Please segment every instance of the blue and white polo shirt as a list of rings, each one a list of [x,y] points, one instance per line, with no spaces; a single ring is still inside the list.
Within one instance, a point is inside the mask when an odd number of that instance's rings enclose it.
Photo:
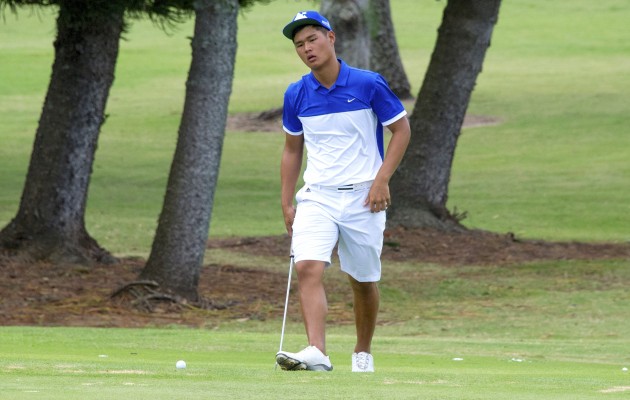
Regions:
[[[284,95],[283,126],[284,131],[292,135],[303,135],[307,153],[307,166],[303,177],[306,184],[334,186],[370,181],[375,178],[384,158],[383,127],[393,123],[407,114],[400,101],[389,88],[383,77],[377,73],[351,67],[339,59],[341,66],[336,83],[329,89],[321,85],[315,78],[312,72],[303,76],[300,81],[290,84]]]

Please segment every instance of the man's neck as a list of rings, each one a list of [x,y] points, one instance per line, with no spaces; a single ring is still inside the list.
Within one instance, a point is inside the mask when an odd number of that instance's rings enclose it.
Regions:
[[[339,75],[341,65],[335,57],[333,60],[320,68],[312,71],[314,76],[321,85],[329,89],[333,86],[337,79]]]

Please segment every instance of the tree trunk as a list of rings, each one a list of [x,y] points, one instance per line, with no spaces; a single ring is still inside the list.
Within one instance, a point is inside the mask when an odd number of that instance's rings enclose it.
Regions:
[[[385,78],[393,92],[401,99],[412,99],[411,87],[404,69],[400,56],[394,28],[391,17],[390,0],[370,0],[369,11],[368,17],[370,30],[370,69],[379,73]]]
[[[329,19],[336,35],[335,49],[338,57],[342,59],[352,66],[359,68],[372,70],[381,74],[385,78],[393,92],[401,99],[409,99],[413,98],[408,80],[400,57],[391,16],[389,0],[322,0],[321,7],[321,13]]]
[[[336,36],[335,48],[337,56],[353,67],[368,69],[370,61],[370,40],[369,29],[366,16],[368,12],[368,6],[369,0],[322,0],[320,10],[322,15],[329,19]]]
[[[445,9],[436,44],[426,75],[410,120],[412,138],[406,155],[391,182],[394,203],[388,217],[390,226],[433,227],[448,229],[463,229],[455,217],[450,214],[446,207],[453,156],[471,94],[484,59],[498,15],[501,0],[449,0]]]
[[[156,281],[162,290],[192,301],[198,300],[198,283],[209,231],[209,226],[218,175],[235,64],[238,5],[238,0],[217,1],[208,0],[196,2],[195,32],[192,41],[192,60],[187,82],[184,108],[179,130],[177,146],[171,168],[164,202],[150,256],[146,265],[140,275],[140,279]]]
[[[84,220],[88,189],[99,132],[104,120],[104,110],[113,81],[123,23],[123,10],[103,17],[84,13],[84,5],[61,1],[57,24],[57,36],[54,44],[55,56],[48,90],[37,130],[26,180],[17,215],[0,233],[0,247],[15,255],[38,260],[44,259],[57,263],[68,263],[115,262],[114,258],[87,233]]]

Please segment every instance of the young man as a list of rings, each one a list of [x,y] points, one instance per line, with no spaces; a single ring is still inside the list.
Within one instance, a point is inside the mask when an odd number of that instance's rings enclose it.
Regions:
[[[297,353],[279,351],[275,359],[284,370],[332,370],[332,365],[326,353],[325,330],[327,303],[323,280],[324,270],[330,265],[333,248],[337,243],[341,269],[348,275],[354,298],[354,309],[357,340],[352,357],[352,372],[374,372],[374,364],[371,347],[380,300],[377,284],[381,275],[380,257],[386,220],[385,211],[390,204],[389,180],[402,159],[410,138],[410,129],[404,107],[378,73],[351,68],[335,56],[335,35],[328,20],[315,11],[304,11],[297,14],[283,30],[283,34],[293,42],[296,52],[311,72],[289,86],[284,97],[283,128],[286,134],[281,163],[281,201],[287,231],[292,237],[292,248],[298,280],[300,302],[309,346]],[[304,146],[307,152],[307,166],[303,177],[305,185],[295,195],[296,186],[302,163]],[[385,153],[383,141],[383,125],[393,133]],[[294,193],[297,201],[297,208],[293,204]]]

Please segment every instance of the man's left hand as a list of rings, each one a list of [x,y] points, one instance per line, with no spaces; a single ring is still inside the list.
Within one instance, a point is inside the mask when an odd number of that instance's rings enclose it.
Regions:
[[[369,207],[371,212],[374,213],[387,210],[391,203],[390,193],[388,184],[380,184],[375,181],[370,190],[367,198],[364,204],[367,207]]]

